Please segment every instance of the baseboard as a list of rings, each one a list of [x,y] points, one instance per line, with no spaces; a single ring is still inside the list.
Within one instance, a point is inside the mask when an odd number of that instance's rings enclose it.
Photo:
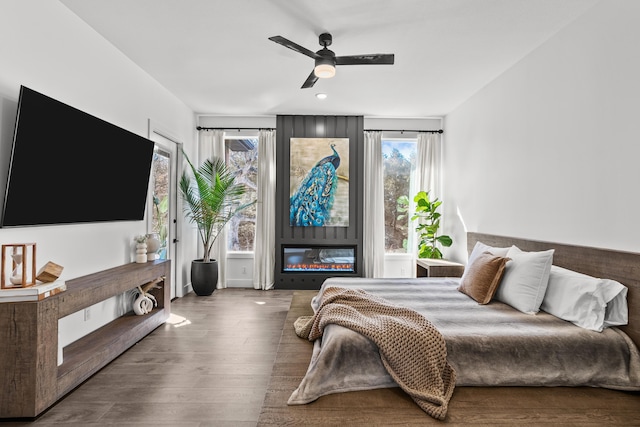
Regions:
[[[253,288],[253,283],[251,279],[228,279],[227,278],[226,283],[227,288]]]

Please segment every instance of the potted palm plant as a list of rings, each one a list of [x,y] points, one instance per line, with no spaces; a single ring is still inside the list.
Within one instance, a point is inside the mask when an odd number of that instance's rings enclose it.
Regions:
[[[186,218],[196,225],[203,252],[203,258],[193,260],[191,266],[191,281],[194,292],[201,296],[211,295],[217,287],[218,279],[218,261],[211,258],[211,252],[216,239],[224,227],[235,214],[256,202],[241,203],[241,199],[246,190],[243,185],[236,183],[236,177],[229,169],[223,159],[215,157],[205,160],[197,169],[183,151],[184,156],[189,166],[182,174],[179,185],[181,194],[184,201],[184,210]]]
[[[428,192],[423,191],[419,191],[414,198],[414,202],[416,203],[415,212],[411,219],[412,221],[419,220],[418,224],[415,229],[419,233],[418,254],[418,258],[424,258],[441,259],[443,256],[437,245],[439,244],[445,247],[449,247],[453,244],[451,237],[447,235],[438,235],[441,214],[437,210],[443,202],[436,198],[431,200]]]

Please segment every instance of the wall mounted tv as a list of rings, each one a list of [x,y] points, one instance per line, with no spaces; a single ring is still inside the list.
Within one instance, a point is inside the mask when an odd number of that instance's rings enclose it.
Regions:
[[[15,227],[94,222],[143,220],[144,216],[154,145],[152,141],[21,85],[14,135],[2,213],[2,227]]]

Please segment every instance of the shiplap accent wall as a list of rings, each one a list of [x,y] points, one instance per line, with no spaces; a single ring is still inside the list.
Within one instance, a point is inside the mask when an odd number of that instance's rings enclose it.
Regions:
[[[362,116],[320,116],[298,115],[277,115],[277,139],[276,158],[277,164],[276,187],[276,244],[275,287],[282,289],[318,289],[326,277],[339,275],[361,276],[362,268],[362,253],[363,209],[362,205],[363,195],[363,165],[364,125]],[[349,138],[349,227],[291,227],[289,223],[290,153],[290,138]],[[339,274],[305,273],[282,273],[282,246],[287,244],[332,245],[354,245],[356,249],[356,273]]]

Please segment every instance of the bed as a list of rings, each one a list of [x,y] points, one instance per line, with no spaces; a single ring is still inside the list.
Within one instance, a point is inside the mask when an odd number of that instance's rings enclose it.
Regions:
[[[327,289],[359,290],[393,304],[411,309],[425,316],[441,334],[446,346],[448,363],[455,373],[454,386],[587,386],[626,390],[640,390],[639,321],[640,254],[475,233],[468,233],[468,249],[471,254],[478,242],[497,248],[508,248],[514,245],[522,251],[539,253],[552,250],[554,269],[567,269],[597,278],[606,278],[625,285],[628,310],[628,325],[610,326],[599,332],[575,325],[543,311],[533,314],[522,312],[503,302],[492,300],[487,304],[481,304],[458,290],[461,278],[388,279],[336,278],[327,279],[311,304],[317,312]],[[329,322],[323,328],[321,337],[314,340],[313,352],[306,375],[288,400],[290,405],[309,403],[324,395],[340,392],[404,386],[385,361],[373,339],[346,327]],[[453,387],[443,401],[432,401],[423,407],[424,396],[416,398],[410,388],[408,392],[428,414],[442,420],[446,415],[447,403]],[[313,319],[301,319],[302,323],[306,322]]]

